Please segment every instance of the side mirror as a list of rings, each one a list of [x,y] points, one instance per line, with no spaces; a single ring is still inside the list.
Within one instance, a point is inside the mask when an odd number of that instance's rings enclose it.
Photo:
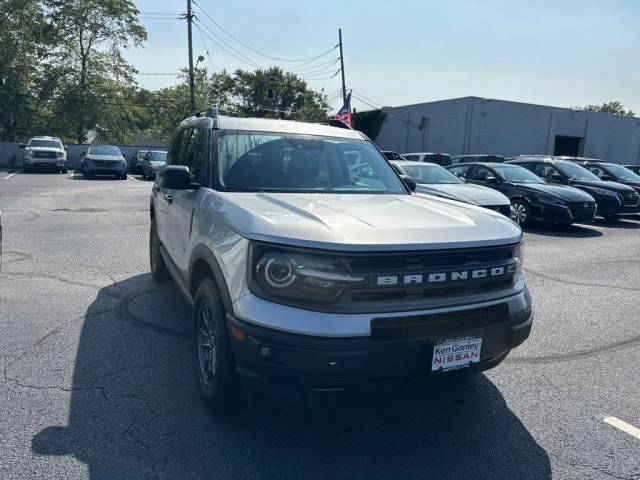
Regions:
[[[406,175],[401,175],[401,177],[404,182],[410,190],[411,192],[415,192],[417,185],[416,181],[410,176]]]
[[[81,153],[81,156],[85,156],[86,155],[86,151],[83,150]]]
[[[18,144],[18,148],[22,149],[26,148],[26,144],[22,142],[21,142],[19,143]]]
[[[493,176],[488,176],[490,177],[486,177],[486,182],[489,184],[494,185],[498,185],[501,183],[499,179],[497,177]]]
[[[158,173],[159,181],[159,186],[163,188],[181,190],[185,190],[191,188],[191,181],[189,169],[188,167],[180,165],[164,165]]]

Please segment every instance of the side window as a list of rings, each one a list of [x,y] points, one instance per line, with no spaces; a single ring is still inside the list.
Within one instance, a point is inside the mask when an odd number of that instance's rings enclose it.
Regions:
[[[185,136],[186,130],[180,130],[173,139],[171,143],[168,151],[167,160],[167,165],[180,165],[180,159]],[[145,157],[149,154],[147,153]]]
[[[419,161],[420,157],[419,155],[406,155],[403,157],[407,160],[412,161]]]
[[[464,179],[466,179],[470,168],[469,166],[462,166],[460,167],[454,167],[450,169],[451,172],[458,177]]]
[[[200,128],[195,128],[191,130],[188,142],[185,146],[182,160],[180,164],[189,167],[191,178],[191,182],[206,186],[206,157],[207,135],[207,130]]]
[[[488,177],[490,172],[489,172],[488,168],[487,168],[483,166],[476,166],[474,167],[473,167],[468,178],[472,180],[481,181],[486,181],[487,177]]]
[[[602,177],[606,174],[605,173],[601,168],[594,166],[587,166],[587,169],[592,173],[601,178]]]

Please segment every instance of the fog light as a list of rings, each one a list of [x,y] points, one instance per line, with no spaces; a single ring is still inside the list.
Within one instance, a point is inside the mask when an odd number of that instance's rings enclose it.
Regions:
[[[260,356],[264,359],[267,359],[271,357],[272,353],[270,347],[269,347],[264,346],[259,349]]]

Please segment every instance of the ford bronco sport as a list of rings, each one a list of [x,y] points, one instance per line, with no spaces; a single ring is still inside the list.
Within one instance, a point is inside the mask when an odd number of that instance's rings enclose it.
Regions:
[[[215,108],[182,121],[171,143],[166,164],[157,174],[150,199],[150,262],[153,279],[163,281],[172,278],[193,306],[193,353],[198,385],[205,402],[216,410],[232,406],[237,375],[291,381],[311,389],[339,389],[361,381],[428,374],[445,376],[458,369],[471,373],[494,367],[528,337],[533,319],[531,300],[522,275],[522,230],[502,214],[446,199],[413,195],[411,188],[415,183],[399,177],[365,134],[350,129],[300,122],[218,116]],[[369,165],[367,175],[362,177],[350,166],[355,162]]]

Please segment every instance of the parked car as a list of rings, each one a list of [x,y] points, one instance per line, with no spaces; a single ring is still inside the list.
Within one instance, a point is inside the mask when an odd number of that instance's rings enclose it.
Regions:
[[[440,376],[461,369],[472,374],[495,366],[528,337],[533,319],[531,300],[522,275],[522,232],[513,222],[490,210],[413,194],[366,136],[358,131],[302,122],[218,116],[216,108],[182,121],[170,146],[166,166],[160,170],[151,192],[150,261],[152,277],[159,282],[172,278],[193,306],[193,340],[194,364],[199,390],[207,404],[218,410],[235,404],[236,378],[277,378],[311,388],[340,389],[358,381],[429,374]],[[377,183],[363,183],[349,171],[346,153],[354,150],[376,175]]]
[[[389,160],[404,160],[406,159],[399,154],[399,153],[392,151],[382,151],[382,153],[388,161]]]
[[[143,177],[147,179],[151,180],[155,178],[158,171],[162,166],[166,164],[167,152],[163,151],[157,151],[153,150],[146,153],[144,158],[142,166]]]
[[[620,165],[606,162],[598,162],[591,160],[586,161],[579,161],[578,163],[602,180],[607,181],[613,181],[630,186],[640,193],[640,176],[632,171]]]
[[[533,221],[537,221],[558,224],[570,224],[576,222],[580,223],[593,221],[596,213],[596,203],[593,197],[578,189],[566,186],[550,185],[528,170],[519,166],[502,163],[471,163],[454,165],[448,168],[452,173],[470,183],[494,188],[502,193],[510,199],[512,208],[511,219],[523,227]]]
[[[630,170],[635,173],[640,175],[640,165],[624,165],[624,167]]]
[[[17,145],[24,150],[23,163],[23,171],[28,172],[39,169],[55,170],[63,173],[67,173],[67,156],[65,147],[59,137],[43,136],[37,136],[30,139],[27,144],[21,143]]]
[[[443,166],[447,166],[452,164],[451,156],[445,153],[433,152],[424,152],[422,153],[406,153],[402,154],[403,158],[409,161],[425,162],[434,163]]]
[[[142,172],[142,164],[145,156],[150,150],[137,150],[131,158],[130,163],[130,170],[132,173],[141,174]]]
[[[2,261],[2,225],[1,210],[0,212],[0,267],[1,269]]]
[[[504,157],[498,155],[488,154],[475,154],[471,155],[464,155],[456,156],[452,158],[452,164],[464,163],[479,162],[501,163],[505,161]]]
[[[586,192],[597,201],[597,212],[599,216],[611,219],[623,214],[636,214],[640,208],[640,195],[631,187],[620,183],[602,180],[581,166],[565,158],[549,157],[534,157],[522,156],[507,162],[518,165],[528,169],[551,184],[566,185],[578,188]]]
[[[429,163],[408,161],[401,162],[391,161],[392,166],[402,175],[407,175],[413,178],[417,184],[416,192],[463,202],[484,207],[498,212],[508,217],[511,215],[511,206],[509,198],[491,188],[473,184],[468,184],[441,166]]]
[[[127,180],[127,161],[118,146],[101,145],[99,146],[90,146],[87,151],[83,151],[81,155],[81,163],[80,168],[85,178],[91,178],[97,175],[111,175],[123,180]]]

